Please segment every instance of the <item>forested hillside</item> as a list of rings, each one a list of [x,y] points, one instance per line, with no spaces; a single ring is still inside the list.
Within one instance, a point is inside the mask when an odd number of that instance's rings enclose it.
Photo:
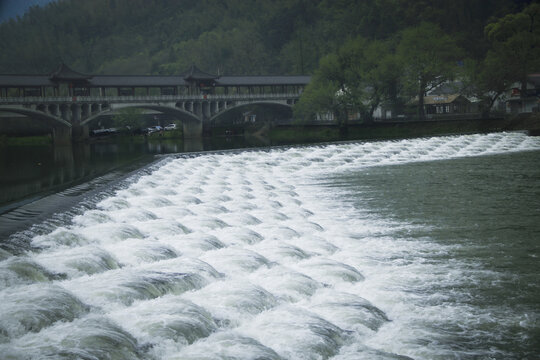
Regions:
[[[193,63],[210,72],[224,74],[313,74],[321,58],[337,51],[348,41],[359,36],[367,40],[389,40],[404,30],[427,21],[436,24],[463,52],[463,58],[482,59],[490,47],[483,28],[491,21],[507,14],[521,11],[530,1],[506,0],[378,0],[367,1],[347,0],[94,0],[60,0],[42,8],[34,7],[21,18],[0,24],[0,73],[48,73],[63,61],[76,70],[87,73],[114,74],[170,74],[182,72]]]

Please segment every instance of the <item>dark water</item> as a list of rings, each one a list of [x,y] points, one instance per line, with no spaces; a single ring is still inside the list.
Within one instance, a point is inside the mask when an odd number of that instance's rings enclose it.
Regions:
[[[77,184],[89,181],[97,177],[105,175],[110,179],[140,167],[154,160],[156,155],[163,154],[248,147],[262,145],[253,139],[249,141],[242,137],[222,137],[213,139],[197,140],[152,140],[144,142],[140,141],[118,140],[112,139],[105,141],[67,146],[22,146],[0,147],[0,214],[28,202]]]

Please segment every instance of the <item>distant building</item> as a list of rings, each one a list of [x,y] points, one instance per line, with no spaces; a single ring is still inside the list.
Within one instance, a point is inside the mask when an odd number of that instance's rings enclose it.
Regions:
[[[250,111],[243,113],[244,123],[255,123],[256,121],[256,115],[254,112]]]
[[[329,122],[334,121],[334,115],[332,112],[328,111],[329,112],[321,113],[316,113],[315,116],[315,121],[318,122]]]
[[[322,113],[316,113],[315,116],[315,122],[319,123],[323,123],[334,122],[336,119],[334,113],[330,112],[326,112]],[[361,121],[361,116],[360,112],[352,110],[350,110],[347,115],[348,115],[347,120],[349,122],[357,122]]]
[[[521,84],[517,83],[508,91],[505,97],[506,99],[506,111],[509,113],[519,113],[538,112],[540,104],[539,100],[540,98],[540,73],[529,75],[526,87],[526,93],[522,97],[521,90]]]
[[[474,112],[476,110],[470,101],[466,97],[459,94],[453,94],[449,95],[431,95],[424,97],[424,107],[426,115],[458,114],[466,114]]]
[[[375,110],[373,114],[373,119],[376,121],[391,119],[394,117],[392,113],[392,110],[384,106],[380,105],[375,109]]]
[[[448,81],[441,84],[427,93],[427,95],[446,95],[461,94],[461,92],[464,87],[463,81],[455,80],[453,81]]]

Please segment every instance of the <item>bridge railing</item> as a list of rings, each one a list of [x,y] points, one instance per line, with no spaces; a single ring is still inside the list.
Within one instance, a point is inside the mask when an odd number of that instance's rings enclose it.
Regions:
[[[167,102],[190,101],[218,101],[222,100],[227,101],[257,100],[270,99],[276,100],[291,99],[298,99],[301,93],[296,93],[255,94],[219,94],[197,95],[172,95],[150,96],[93,96],[51,97],[16,97],[0,98],[0,105],[19,104],[54,103],[62,104],[69,103],[93,103],[116,102]]]

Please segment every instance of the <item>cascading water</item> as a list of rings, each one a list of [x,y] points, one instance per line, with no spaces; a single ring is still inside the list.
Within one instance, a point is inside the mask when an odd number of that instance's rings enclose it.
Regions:
[[[13,254],[13,245],[0,253],[0,355],[6,359],[319,359],[484,358],[513,357],[488,347],[469,348],[449,345],[448,329],[436,324],[450,317],[483,323],[481,317],[489,315],[457,302],[439,298],[448,292],[432,292],[434,286],[460,286],[459,279],[498,281],[482,267],[448,256],[458,245],[442,245],[428,238],[435,227],[380,215],[376,208],[368,206],[374,195],[357,187],[352,197],[348,177],[403,165],[540,149],[540,140],[518,132],[378,142],[336,144],[166,158],[152,171],[98,202],[91,208],[48,231],[29,230],[23,238],[29,239],[26,250]],[[525,332],[534,330],[538,312],[520,320]],[[455,296],[463,296],[457,287]]]

